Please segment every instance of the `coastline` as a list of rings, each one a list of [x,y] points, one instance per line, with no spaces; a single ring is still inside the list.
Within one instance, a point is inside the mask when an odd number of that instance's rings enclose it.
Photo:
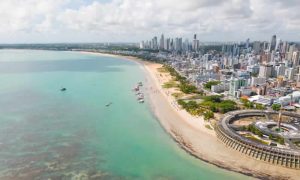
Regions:
[[[147,91],[148,98],[150,102],[151,109],[159,122],[163,128],[180,146],[183,149],[193,156],[206,162],[221,168],[236,172],[249,176],[261,179],[297,179],[298,177],[299,171],[276,166],[252,159],[241,154],[240,153],[228,148],[220,141],[216,137],[214,130],[210,130],[205,127],[205,123],[203,117],[193,117],[184,110],[179,109],[174,103],[174,99],[165,89],[161,88],[164,81],[157,70],[162,65],[146,61],[133,57],[108,54],[84,51],[77,51],[82,53],[121,58],[122,59],[133,61],[141,65],[145,71],[147,79],[146,84],[151,87],[149,91]]]

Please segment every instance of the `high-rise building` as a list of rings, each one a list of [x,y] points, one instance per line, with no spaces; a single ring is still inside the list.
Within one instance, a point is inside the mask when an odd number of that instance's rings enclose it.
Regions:
[[[245,48],[248,49],[250,44],[250,40],[249,37],[246,41]]]
[[[276,42],[276,35],[273,35],[270,42],[269,49],[270,52],[275,50],[277,40]]]
[[[291,44],[293,45],[290,45],[288,50],[287,57],[288,60],[292,60],[293,52],[296,51],[297,47],[296,49],[296,44]]]
[[[176,38],[175,41],[175,50],[178,51],[182,51],[182,38]]]
[[[240,48],[238,44],[234,44],[233,49],[233,56],[238,56],[240,53]]]
[[[261,65],[260,68],[259,73],[259,77],[263,77],[267,78],[271,77],[272,73],[272,66],[270,65]]]
[[[199,40],[197,40],[197,36],[195,33],[194,36],[192,48],[194,51],[198,51],[199,49]]]
[[[164,40],[164,36],[162,33],[160,40],[159,48],[160,50],[164,50],[165,46],[164,45],[165,41]]]
[[[261,51],[261,43],[259,41],[255,41],[254,43],[253,41],[253,50],[255,54],[259,54]]]
[[[293,67],[295,67],[299,65],[299,58],[300,52],[299,51],[295,51],[294,53],[293,51],[292,58]]]
[[[280,51],[282,43],[280,39],[278,38],[276,42],[275,48],[276,52],[278,49]]]
[[[231,77],[229,85],[229,95],[230,95],[234,97],[238,97],[240,95],[237,92],[237,90],[241,87],[245,86],[246,84],[246,80],[244,79],[235,78]]]
[[[285,68],[286,70],[284,63],[280,63],[280,64],[274,67],[275,71],[275,76],[284,76],[285,72]]]
[[[170,49],[169,50],[173,51],[175,49],[174,44],[174,40],[172,38],[170,41],[170,48],[169,46]]]
[[[139,44],[140,49],[144,49],[145,48],[145,44],[143,40],[141,43],[140,41],[140,46]]]
[[[152,45],[151,49],[156,49],[154,50],[158,49],[158,46],[157,37],[155,36],[152,40]]]
[[[284,41],[286,42],[283,42],[282,47],[280,52],[282,53],[286,53],[288,49],[289,45],[288,46],[288,42]]]
[[[294,68],[287,68],[285,71],[285,77],[289,79],[289,80],[293,80],[294,79],[295,71],[294,73]]]
[[[264,41],[266,42],[263,42],[263,50],[268,50],[268,46],[269,48],[268,43],[269,42]]]
[[[266,83],[266,78],[264,77],[252,77],[251,80],[251,86],[261,85]]]
[[[168,39],[165,39],[164,46],[165,51],[166,50],[170,50],[170,38],[166,38]]]
[[[189,51],[189,40],[187,39],[186,38],[183,44],[183,51]]]

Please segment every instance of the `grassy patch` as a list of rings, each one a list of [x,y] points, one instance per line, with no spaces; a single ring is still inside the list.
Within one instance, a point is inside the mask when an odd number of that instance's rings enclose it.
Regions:
[[[178,87],[178,83],[177,85],[176,81],[171,81],[173,80],[170,81],[163,84],[163,88],[174,88]]]
[[[269,143],[258,138],[254,136],[250,135],[246,135],[243,137],[247,137],[246,138],[251,140],[265,145],[269,145]]]
[[[176,99],[181,98],[185,95],[182,93],[172,93],[172,96],[176,98]]]
[[[213,129],[210,125],[206,124],[205,127],[208,129],[213,130]]]
[[[202,99],[203,99],[203,96],[199,94],[195,94],[195,95],[190,96],[187,98],[185,99],[189,100]]]
[[[164,68],[169,72],[171,76],[175,78],[175,80],[179,82],[178,86],[180,90],[181,91],[186,94],[199,93],[199,91],[198,91],[196,86],[191,84],[187,79],[179,74],[175,69],[170,66],[166,65],[164,65]]]
[[[165,69],[167,68],[162,67],[161,68],[157,68],[157,71],[161,73],[166,73],[169,72]]]

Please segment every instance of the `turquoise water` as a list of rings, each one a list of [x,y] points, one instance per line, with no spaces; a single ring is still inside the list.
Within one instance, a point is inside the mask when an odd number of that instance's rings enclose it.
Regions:
[[[143,104],[137,103],[135,96],[131,90],[137,81],[144,81],[143,71],[136,63],[115,58],[67,52],[35,51],[29,50],[0,50],[0,179],[137,179],[245,179],[245,176],[223,170],[203,162],[192,157],[182,150],[178,146],[163,130],[152,114],[147,103]],[[104,106],[109,102],[114,103],[109,107]],[[63,87],[68,89],[64,92],[59,91]]]

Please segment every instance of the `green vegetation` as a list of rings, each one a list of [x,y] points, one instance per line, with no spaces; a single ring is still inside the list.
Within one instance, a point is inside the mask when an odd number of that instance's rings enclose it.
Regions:
[[[157,69],[159,71],[157,72],[164,73],[169,72],[163,67],[162,67]]]
[[[265,110],[266,109],[264,105],[259,104],[255,103],[255,109],[261,110]]]
[[[214,114],[213,112],[202,107],[195,101],[191,101],[185,102],[185,101],[181,99],[177,101],[180,106],[192,115],[196,115],[198,116],[203,115],[205,120],[209,120],[213,118],[214,118]]]
[[[294,142],[295,145],[299,147],[300,147],[300,141],[296,142]]]
[[[208,129],[213,130],[213,128],[208,124],[207,124],[204,126]]]
[[[254,136],[250,135],[245,135],[246,138],[251,140],[262,144],[269,145],[269,143],[258,138]]]
[[[193,85],[186,83],[181,83],[179,86],[180,90],[185,93],[187,94],[196,93],[198,92],[196,87]]]
[[[201,93],[197,90],[196,86],[193,85],[188,82],[185,77],[182,77],[175,69],[170,66],[166,65],[162,66],[169,72],[171,76],[175,77],[175,80],[179,82],[179,85],[178,86],[181,91],[186,94],[199,93]]]
[[[183,97],[185,95],[182,93],[172,93],[171,95],[177,99]]]
[[[213,112],[202,107],[195,101],[191,101],[185,102],[185,101],[181,99],[177,101],[180,106],[192,115],[198,116],[202,115],[204,116],[204,120],[208,120],[207,121],[213,118],[214,118],[214,114]]]
[[[214,118],[214,113],[212,111],[208,110],[203,113],[204,117],[204,120],[208,120]]]
[[[274,104],[273,103],[272,108],[274,111],[279,111],[281,107],[281,105],[279,104]]]
[[[242,98],[239,100],[243,103],[244,107],[251,109],[254,108],[254,103],[249,101],[249,100]]]
[[[242,129],[252,132],[254,134],[258,135],[259,137],[263,137],[263,133],[252,124],[248,126],[246,126]],[[270,134],[269,137],[269,139],[279,143],[279,144],[283,145],[284,143],[284,138],[280,136],[275,136]]]
[[[229,100],[223,100],[222,101],[221,96],[202,96],[204,95],[203,91],[198,91],[196,87],[188,82],[185,77],[182,77],[175,69],[170,66],[164,64],[163,68],[169,72],[172,77],[173,77],[175,81],[174,81],[167,82],[162,86],[165,88],[179,87],[180,91],[186,94],[194,94],[196,95],[188,99],[196,99],[195,97],[197,97],[197,99],[201,98],[203,99],[203,102],[199,103],[193,100],[187,101],[187,102],[183,100],[182,99],[178,100],[178,104],[184,109],[188,112],[193,115],[203,115],[205,120],[210,120],[208,119],[214,118],[214,112],[226,113],[230,111],[235,110],[237,109],[237,105],[236,102]],[[210,81],[205,85],[209,86],[220,83],[219,81]],[[178,98],[183,95],[173,93],[172,95]],[[175,83],[177,82],[174,82],[178,80],[179,84]]]
[[[251,109],[255,109],[262,110],[266,109],[265,106],[257,103],[250,102],[249,100],[242,98],[240,100],[245,108]]]
[[[253,133],[254,134],[258,135],[259,137],[263,137],[263,133],[252,124],[250,124],[247,128],[247,130]]]
[[[220,84],[220,81],[210,81],[206,83],[205,82],[204,87],[206,89],[211,90],[211,86]]]
[[[185,98],[187,100],[192,100],[195,99],[193,100],[199,99],[203,99],[203,95],[201,94],[194,94],[196,95],[192,95]]]
[[[199,103],[198,105],[196,101],[191,101],[185,102],[185,101],[181,99],[177,101],[180,106],[188,112],[193,115],[202,115],[205,110],[203,108],[199,107]]]
[[[228,113],[226,112],[232,111],[237,109],[237,103],[231,100],[223,100],[222,101],[221,96],[213,95],[211,96],[207,96],[203,97],[203,102],[200,103],[200,106],[204,107],[208,109],[213,112]]]
[[[211,95],[213,96],[205,96],[203,99],[204,101],[209,102],[213,102],[217,103],[221,102],[221,96],[215,95]]]
[[[170,81],[163,84],[163,88],[175,88],[179,86],[177,84],[176,81],[171,81],[173,80]]]
[[[279,144],[283,145],[284,143],[284,138],[279,136],[273,136],[271,133],[269,136],[269,139],[279,143]]]

